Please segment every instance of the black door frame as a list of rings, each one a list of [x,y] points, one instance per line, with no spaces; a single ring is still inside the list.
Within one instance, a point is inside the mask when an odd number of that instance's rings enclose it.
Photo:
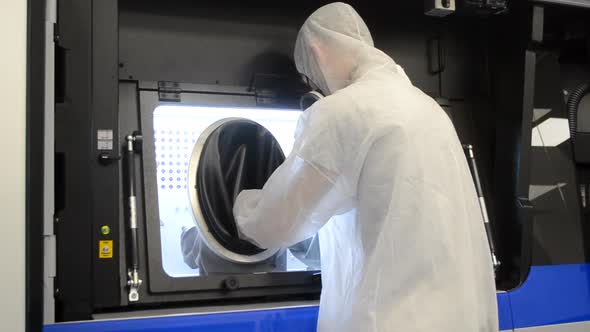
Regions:
[[[45,60],[45,22],[46,0],[37,1],[27,0],[27,23],[26,112],[26,218],[25,222],[26,232],[26,263],[25,297],[26,309],[25,323],[27,332],[42,331],[43,319],[43,241],[44,149]]]

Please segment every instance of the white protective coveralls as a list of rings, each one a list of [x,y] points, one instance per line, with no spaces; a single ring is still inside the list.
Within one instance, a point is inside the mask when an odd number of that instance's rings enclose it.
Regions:
[[[361,331],[383,332],[392,331],[465,332],[498,331],[497,307],[491,258],[474,186],[462,148],[451,121],[435,101],[413,86],[402,69],[386,54],[375,48],[367,26],[353,8],[343,3],[333,3],[319,9],[308,18],[299,32],[295,48],[295,61],[298,69],[329,95],[317,102],[302,114],[297,131],[294,149],[283,164],[272,175],[262,190],[243,191],[237,198],[234,212],[241,236],[265,248],[287,247],[311,236],[319,230],[323,287],[321,296],[318,330],[322,332]]]

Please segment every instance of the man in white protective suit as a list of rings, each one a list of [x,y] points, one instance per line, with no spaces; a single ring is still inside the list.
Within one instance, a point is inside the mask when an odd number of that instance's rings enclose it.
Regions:
[[[248,190],[240,193],[234,206],[234,214],[241,236],[264,248],[288,247],[319,232],[320,238],[323,288],[321,296],[318,330],[322,332],[363,331],[485,332],[498,330],[497,306],[491,258],[476,193],[465,156],[451,121],[435,101],[413,86],[401,67],[383,52],[375,48],[367,25],[350,5],[334,3],[320,8],[307,19],[297,37],[294,55],[297,69],[327,95],[304,112],[299,122],[293,151],[267,182],[262,190]]]

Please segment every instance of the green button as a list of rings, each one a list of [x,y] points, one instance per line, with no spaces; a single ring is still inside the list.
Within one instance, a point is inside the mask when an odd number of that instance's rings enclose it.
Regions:
[[[101,233],[104,235],[106,235],[110,234],[110,227],[107,225],[103,225],[101,228]]]

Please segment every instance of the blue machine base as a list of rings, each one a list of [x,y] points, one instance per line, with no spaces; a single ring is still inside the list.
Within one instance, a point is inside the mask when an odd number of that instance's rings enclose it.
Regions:
[[[526,282],[519,288],[505,293],[498,293],[499,322],[501,330],[586,321],[590,321],[590,264],[576,264],[572,265],[544,266],[532,267]],[[46,325],[43,332],[139,332],[197,332],[201,331],[214,332],[272,332],[276,331],[289,332],[310,332],[316,330],[318,306],[307,307],[209,314],[185,315],[151,318],[141,318],[122,320],[80,322]]]

